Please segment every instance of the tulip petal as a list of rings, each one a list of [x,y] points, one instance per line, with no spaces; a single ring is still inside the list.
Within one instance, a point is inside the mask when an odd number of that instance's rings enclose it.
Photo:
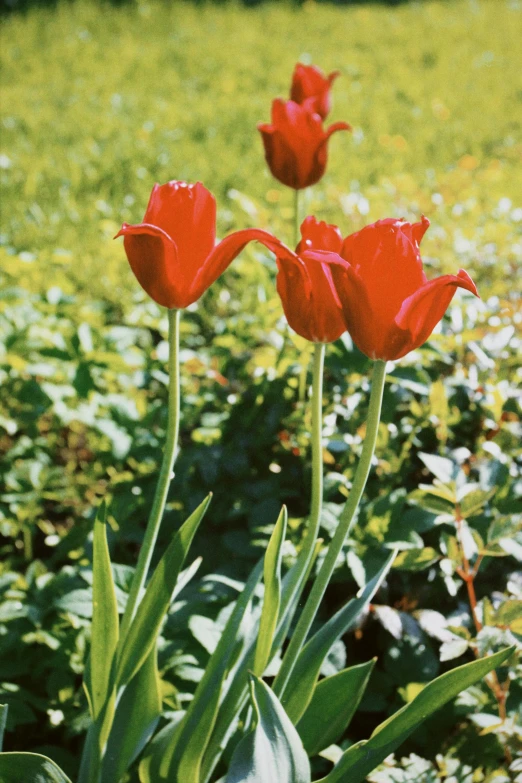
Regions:
[[[364,282],[352,266],[343,259],[339,261],[328,261],[333,282],[341,304],[343,318],[345,326],[357,347],[368,356],[373,359],[382,358],[383,342],[386,332],[383,324],[379,318],[379,313],[372,311],[370,300]]]
[[[261,132],[264,148],[266,161],[273,176],[287,186],[295,189],[299,189],[300,185],[298,170],[298,162],[297,157],[280,132],[271,126],[257,126]]]
[[[176,242],[180,264],[179,273],[184,281],[184,285],[188,286],[199,268],[214,246],[215,242],[216,206],[214,196],[199,182],[193,185],[178,181],[172,181],[160,186],[155,184],[143,222],[160,227]]]
[[[345,330],[338,299],[334,289],[327,261],[332,257],[340,260],[336,254],[316,251],[307,251],[301,256],[277,256],[279,271],[277,278],[277,288],[287,320],[292,329],[309,341],[326,343],[335,341]]]
[[[183,307],[177,279],[178,256],[176,244],[162,229],[156,226],[145,224],[133,225],[123,224],[122,228],[115,237],[123,236],[125,250],[131,267],[138,281],[145,291],[159,304],[168,308],[176,308]]]
[[[336,226],[328,224],[323,221],[318,221],[312,216],[307,216],[300,227],[301,239],[296,249],[297,254],[309,250],[314,250],[329,251],[340,254],[342,246],[342,236],[340,230]]]
[[[307,250],[300,255],[309,276],[311,290],[310,301],[310,311],[309,322],[307,327],[310,334],[308,338],[315,342],[332,342],[338,339],[346,329],[342,314],[340,301],[333,282],[330,264],[334,261],[343,261],[336,253],[321,251]]]
[[[461,269],[457,275],[444,275],[425,284],[412,295],[405,300],[395,320],[397,327],[409,334],[408,347],[393,358],[399,358],[406,353],[422,345],[430,336],[434,328],[444,315],[458,287],[466,289],[475,295],[479,296],[477,289],[473,281],[467,273]]]
[[[427,282],[422,266],[418,242],[430,223],[425,217],[421,223],[412,225],[404,221],[390,218],[376,222],[345,238],[341,254],[343,258],[351,264],[358,275],[364,282],[373,311],[378,314],[387,328],[392,326],[404,300]]]
[[[287,248],[268,232],[260,229],[244,229],[228,235],[215,246],[195,276],[190,291],[191,302],[196,301],[201,295],[226,269],[249,242],[258,240],[274,252],[286,250],[291,253]]]
[[[325,142],[329,139],[333,133],[344,130],[349,131],[353,130],[352,126],[348,122],[339,121],[329,126],[326,130],[326,137]]]

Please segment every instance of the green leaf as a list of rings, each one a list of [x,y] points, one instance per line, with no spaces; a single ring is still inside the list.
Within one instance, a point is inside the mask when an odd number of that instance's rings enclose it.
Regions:
[[[170,722],[161,729],[147,746],[140,762],[138,771],[140,783],[157,783],[166,779],[160,773],[161,763],[169,746],[171,743],[175,734],[179,730],[184,713],[184,711],[180,711],[170,714],[173,716]]]
[[[39,754],[11,752],[13,753],[0,753],[0,782],[5,783],[71,783],[70,779],[63,772],[54,762],[45,756]]]
[[[254,673],[261,676],[269,660],[273,639],[277,624],[281,598],[281,572],[282,548],[285,538],[287,522],[287,509],[283,506],[268,545],[264,560],[264,597],[255,656]]]
[[[3,745],[3,739],[6,725],[8,709],[8,705],[4,704],[0,704],[0,752],[2,751]]]
[[[349,748],[331,772],[316,783],[360,783],[379,764],[390,754],[394,752],[419,725],[424,720],[434,712],[508,659],[515,649],[513,646],[491,656],[456,668],[442,675],[430,683],[409,703],[376,728],[369,740],[359,742]]]
[[[201,767],[201,782],[205,783],[209,780],[230,738],[234,732],[236,717],[246,703],[248,696],[248,675],[253,666],[257,638],[253,637],[241,652],[233,672],[233,676],[229,676],[223,688],[223,697],[219,707],[215,725]],[[306,550],[302,550],[296,562],[282,580],[282,594],[277,627],[270,655],[271,661],[286,638],[291,621],[297,607],[300,595],[307,581],[323,541],[319,538],[314,547],[311,557],[306,557]]]
[[[316,685],[312,699],[303,716],[297,725],[297,729],[309,756],[314,756],[330,745],[336,743],[350,723],[363,695],[376,660],[375,658],[368,662],[348,668],[336,674],[319,681]]]
[[[190,516],[176,534],[157,566],[149,583],[123,644],[117,668],[116,681],[118,686],[128,683],[144,662],[155,643],[162,622],[169,608],[176,585],[178,576],[194,536],[210,502],[210,494]]]
[[[494,488],[489,491],[485,491],[480,489],[472,491],[465,495],[460,502],[460,510],[462,518],[468,518],[480,513],[489,500],[493,497],[496,492],[496,488]]]
[[[94,721],[99,717],[107,698],[111,684],[111,676],[114,657],[118,642],[119,626],[117,603],[106,533],[106,505],[103,501],[99,508],[94,525],[93,548],[93,612],[91,640],[89,687]]]
[[[298,733],[276,697],[267,685],[261,680],[252,675],[251,684],[251,698],[256,716],[256,727],[238,744],[233,755],[228,773],[225,778],[225,783],[273,783],[278,780],[287,783],[311,783],[311,774],[309,761]]]
[[[157,668],[157,651],[154,645],[142,666],[126,687],[117,707],[102,766],[101,783],[113,783],[119,780],[144,748],[154,731],[161,715],[161,703],[159,675]]]
[[[430,486],[416,489],[408,495],[408,501],[412,504],[437,515],[447,513],[452,514],[454,511],[454,502],[447,497],[446,493],[442,493],[435,488]]]
[[[455,479],[458,472],[458,466],[450,459],[427,453],[419,452],[418,456],[431,473],[444,484],[446,484]]]
[[[430,547],[426,547],[421,549],[410,549],[399,553],[393,565],[394,569],[412,571],[418,571],[423,570],[437,561],[440,557],[436,550]]]
[[[452,660],[464,654],[468,648],[468,642],[464,639],[452,639],[442,643],[439,655],[441,662]]]
[[[522,600],[511,599],[503,602],[497,610],[494,621],[496,625],[506,626],[510,626],[515,623],[519,626],[522,619]]]
[[[261,575],[263,564],[261,560],[252,573],[237,601],[219,642],[207,665],[206,669],[184,718],[179,733],[176,732],[173,742],[166,752],[160,773],[165,777],[181,780],[185,783],[199,783],[201,763],[216,720],[223,681],[228,670],[232,655],[237,646],[240,627]]]
[[[386,560],[377,573],[368,583],[359,596],[351,600],[330,619],[307,643],[302,650],[297,660],[282,701],[285,709],[291,720],[295,725],[300,720],[312,698],[322,663],[335,641],[348,631],[376,593],[389,570],[396,555],[394,551]]]

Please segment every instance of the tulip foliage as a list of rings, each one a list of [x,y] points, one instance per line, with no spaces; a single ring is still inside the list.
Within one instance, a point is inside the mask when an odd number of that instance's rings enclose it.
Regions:
[[[314,622],[344,544],[355,522],[376,448],[387,363],[421,346],[441,319],[458,287],[478,296],[476,286],[464,270],[429,281],[423,270],[419,246],[429,223],[384,219],[344,238],[340,229],[309,216],[302,223],[295,251],[267,231],[255,228],[234,232],[216,244],[216,201],[204,185],[173,181],[153,188],[142,223],[121,228],[126,256],[139,283],[155,302],[169,311],[169,393],[168,428],[162,468],[126,606],[121,623],[106,532],[107,508],[101,504],[93,529],[93,615],[90,652],[83,683],[91,717],[81,761],[78,783],[118,783],[133,766],[144,783],[312,783],[313,758],[341,739],[354,716],[373,669],[373,659],[321,679],[321,669],[333,645],[358,622],[384,581],[396,555],[392,552],[374,568],[356,596],[346,596],[339,609],[319,628]],[[187,709],[163,715],[157,657],[158,635],[175,599],[194,575],[198,564],[190,561],[190,548],[195,535],[204,536],[205,518],[211,511],[210,495],[192,512],[173,538],[151,574],[150,567],[177,453],[180,414],[179,329],[181,310],[196,302],[251,240],[262,244],[276,259],[278,271],[275,282],[289,326],[313,345],[312,424],[312,485],[310,514],[294,564],[283,573],[282,556],[287,536],[287,510],[282,507],[265,553],[239,594]],[[346,332],[374,364],[365,439],[351,490],[329,546],[323,551],[318,535],[322,509],[322,422],[323,372],[326,346]],[[259,126],[270,171],[280,182],[297,191],[319,181],[326,168],[328,140],[334,131],[351,129],[345,122],[322,126],[331,106],[331,87],[339,72],[325,76],[318,68],[297,64],[288,101],[274,100],[271,123]],[[419,723],[461,691],[509,661],[513,647],[458,667],[436,679],[364,740],[348,748],[320,783],[357,783],[401,745]],[[65,774],[45,756],[15,752],[0,754],[0,778],[8,783],[21,779],[67,782]]]

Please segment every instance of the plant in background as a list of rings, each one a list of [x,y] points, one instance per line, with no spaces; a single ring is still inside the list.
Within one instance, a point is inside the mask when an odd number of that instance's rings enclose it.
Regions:
[[[130,265],[141,285],[154,300],[169,309],[169,414],[164,459],[146,532],[121,623],[118,616],[118,599],[107,540],[105,503],[100,506],[93,531],[93,612],[90,655],[83,681],[91,715],[78,783],[117,783],[138,758],[140,783],[241,783],[312,783],[312,760],[341,738],[365,690],[374,660],[320,679],[321,668],[331,648],[369,606],[397,554],[391,551],[364,580],[357,596],[347,601],[315,632],[312,626],[347,538],[355,522],[376,448],[388,359],[397,359],[426,340],[444,313],[457,287],[478,293],[465,271],[426,282],[418,247],[428,222],[382,221],[342,240],[339,229],[308,217],[301,226],[301,239],[294,253],[269,233],[252,228],[230,235],[215,247],[215,201],[203,186],[174,182],[154,189],[142,224],[121,229]],[[179,309],[194,302],[252,239],[261,242],[277,256],[277,286],[290,327],[315,345],[312,393],[312,497],[310,514],[294,564],[283,574],[283,549],[287,532],[287,510],[283,507],[273,528],[268,547],[231,608],[191,700],[155,734],[162,711],[157,655],[158,636],[174,599],[194,575],[197,563],[182,570],[192,542],[210,505],[210,495],[191,514],[173,538],[147,582],[147,578],[176,457],[180,411],[179,370]],[[317,567],[310,592],[300,611],[300,602],[318,554],[323,490],[322,428],[324,344],[335,341],[345,329],[374,362],[364,443],[351,489],[332,538]],[[399,746],[428,715],[488,674],[500,706],[507,689],[494,670],[507,664],[516,648],[512,645],[439,676],[373,732],[371,737],[341,752],[333,769],[317,783],[358,783]],[[293,83],[302,103],[274,101],[276,118],[285,128],[261,127],[268,157],[284,182],[297,190],[319,179],[325,168],[327,135],[345,124],[322,131],[322,115],[328,108],[324,83],[314,99],[311,73],[297,68]],[[53,762],[38,754],[8,753],[0,754],[0,771],[8,783],[22,772],[28,779],[40,775],[58,783],[68,780]],[[478,618],[473,588],[478,562],[471,571],[464,548],[456,572],[467,582],[474,619]],[[320,142],[309,141],[289,156],[291,145],[312,127]],[[463,499],[456,495],[455,522],[462,548]],[[274,678],[270,687],[262,678]]]
[[[300,105],[305,105],[309,110],[318,114],[324,121],[332,108],[331,88],[335,79],[340,75],[340,71],[333,71],[327,76],[316,66],[297,63],[293,73],[290,91],[290,100]]]
[[[353,130],[347,122],[337,122],[325,129],[323,123],[331,108],[331,98],[330,91],[334,80],[340,73],[334,70],[327,78],[319,68],[298,63],[295,67],[292,79],[289,102],[277,98],[272,102],[271,115],[271,123],[258,123],[258,129],[261,134],[267,163],[272,174],[278,181],[294,190],[294,240],[297,245],[299,234],[299,191],[317,183],[325,173],[328,153],[328,142],[332,134],[341,130]]]

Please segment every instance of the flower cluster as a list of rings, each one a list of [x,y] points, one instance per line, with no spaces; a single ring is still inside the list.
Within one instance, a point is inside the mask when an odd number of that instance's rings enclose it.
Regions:
[[[124,224],[117,236],[122,236],[130,266],[145,291],[161,306],[178,309],[189,307],[217,279],[250,241],[259,241],[275,254],[278,266],[277,287],[289,325],[307,340],[318,343],[334,342],[347,330],[358,348],[372,359],[397,360],[426,341],[444,314],[457,288],[463,288],[478,296],[476,286],[464,270],[428,281],[423,270],[419,244],[430,223],[425,217],[413,224],[394,218],[383,219],[344,238],[338,227],[307,217],[301,225],[301,239],[294,252],[269,232],[253,228],[232,233],[216,245],[216,201],[204,185],[173,181],[161,186],[155,184],[142,223],[135,225]],[[327,160],[327,141],[336,130],[350,130],[348,123],[336,123],[325,130],[322,124],[331,107],[331,85],[339,73],[335,71],[326,76],[316,67],[297,64],[293,76],[289,100],[275,99],[272,105],[272,124],[259,124],[269,169],[280,182],[296,190],[315,184],[324,174]]]
[[[266,160],[273,176],[282,183],[296,190],[302,189],[317,183],[324,174],[327,162],[327,143],[332,134],[341,130],[351,130],[351,126],[345,122],[338,122],[325,129],[323,123],[331,107],[330,89],[335,78],[340,74],[336,70],[327,77],[316,67],[297,64],[294,71],[289,100],[275,99],[272,104],[271,124],[260,123],[258,127],[263,139]]]

